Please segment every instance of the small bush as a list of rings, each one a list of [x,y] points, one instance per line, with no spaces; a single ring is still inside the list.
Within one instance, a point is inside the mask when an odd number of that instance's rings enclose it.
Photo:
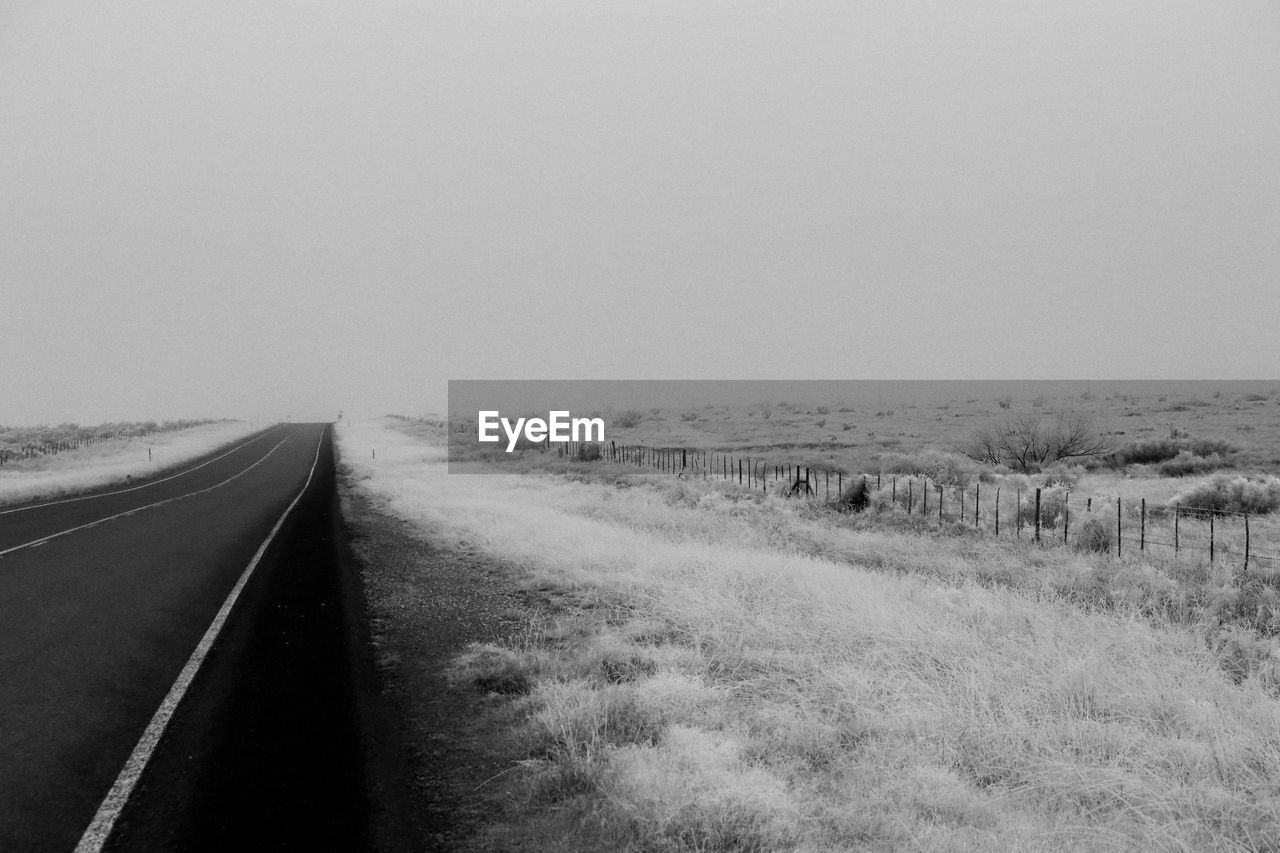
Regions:
[[[1084,468],[1079,465],[1070,465],[1064,462],[1058,462],[1041,468],[1039,476],[1044,487],[1072,489],[1077,485],[1084,473]]]
[[[1122,468],[1135,464],[1153,465],[1174,460],[1185,451],[1192,456],[1207,458],[1215,455],[1219,457],[1219,467],[1225,463],[1225,458],[1238,451],[1237,447],[1224,439],[1191,439],[1180,436],[1179,431],[1173,430],[1170,438],[1142,439],[1125,445],[1106,457],[1107,463],[1114,468]],[[1175,467],[1185,467],[1186,461]]]
[[[618,427],[627,428],[633,428],[639,425],[643,419],[644,415],[639,410],[631,409],[617,414],[614,418],[614,425]]]
[[[835,503],[835,508],[840,511],[846,512],[850,511],[861,512],[868,506],[870,499],[869,489],[865,476],[849,485]]]
[[[1274,512],[1280,508],[1280,478],[1267,475],[1255,477],[1219,473],[1209,479],[1191,487],[1175,496],[1169,506],[1177,504],[1184,508],[1205,509],[1262,514]]]
[[[1197,455],[1188,450],[1182,450],[1171,460],[1161,463],[1157,468],[1158,473],[1165,477],[1182,477],[1207,473],[1222,467],[1225,463],[1223,459],[1215,453],[1207,457]]]
[[[965,489],[978,475],[978,466],[970,460],[956,454],[930,450],[917,454],[890,454],[881,464],[882,475],[915,476],[927,477],[936,485],[944,485]]]
[[[1065,489],[1051,488],[1042,488],[1040,505],[1041,525],[1042,529],[1055,529],[1063,523],[1066,509],[1068,505],[1068,493]],[[1023,493],[1022,503],[1019,510],[1018,517],[1023,527],[1031,528],[1035,526],[1035,489],[1031,488]]]
[[[681,413],[681,420],[687,422],[696,421],[699,416],[698,412],[690,410]]]
[[[455,662],[450,672],[451,681],[469,684],[480,692],[504,694],[527,694],[533,686],[534,678],[528,663],[513,650],[490,644],[479,644],[473,643]]]
[[[597,461],[601,459],[602,453],[601,446],[597,443],[592,442],[582,444],[578,449],[577,457],[579,461]]]
[[[1072,545],[1077,549],[1097,553],[1110,553],[1114,548],[1114,527],[1109,516],[1095,513],[1088,513],[1077,529]]]

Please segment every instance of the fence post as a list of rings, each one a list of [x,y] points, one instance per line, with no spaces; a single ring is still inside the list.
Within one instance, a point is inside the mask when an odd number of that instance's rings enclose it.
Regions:
[[[1121,510],[1122,499],[1117,495],[1117,557],[1120,557],[1122,553],[1122,533]]]
[[[741,485],[743,481],[743,469],[742,460],[740,457],[737,464],[738,466],[738,484]]]
[[[881,487],[881,474],[879,471],[877,474],[877,489],[878,491]]]
[[[1070,516],[1069,507],[1069,490],[1064,492],[1064,518],[1063,541],[1065,547],[1069,544],[1068,538]]]
[[[922,479],[922,516],[928,515],[928,509],[927,502],[929,490],[927,481]]]
[[[1177,556],[1179,552],[1179,532],[1180,510],[1180,505],[1175,504],[1175,517],[1174,540],[1175,556]]]
[[[1145,497],[1141,499],[1141,505],[1140,545],[1140,552],[1145,552],[1145,533],[1146,511],[1146,506]]]
[[[1034,542],[1039,543],[1041,539],[1041,488],[1037,486],[1035,496],[1035,527]]]
[[[896,476],[892,480],[892,487],[891,502],[896,505]]]
[[[1000,488],[999,486],[997,489],[995,504],[995,514],[994,518],[995,522],[995,535],[998,539],[999,533],[999,510]]]
[[[908,479],[908,507],[907,511],[909,516],[911,514],[913,507],[913,480]]]
[[[975,529],[979,529],[979,510],[980,488],[980,481],[975,483],[975,498],[974,519]],[[997,493],[997,501],[998,499],[998,491]]]
[[[939,520],[940,526],[943,522],[943,509],[944,505],[943,496],[943,486],[939,485]]]
[[[963,493],[963,489],[957,486],[958,492],[958,501],[960,508],[960,521],[962,524],[965,520],[965,501]]]
[[[830,497],[830,472],[828,469],[825,473],[825,496],[828,501]]]
[[[1016,538],[1020,539],[1020,532],[1022,524],[1021,517],[1021,491],[1019,487],[1016,491],[1015,522],[1015,530]]]
[[[1244,572],[1247,573],[1250,553],[1250,535],[1249,516],[1247,512],[1244,515],[1245,539],[1244,566]]]
[[[842,477],[842,472],[837,472],[838,480],[838,485],[837,492],[838,490],[838,495],[843,496]]]
[[[1215,549],[1214,536],[1214,524],[1215,510],[1209,510],[1210,532],[1210,546],[1209,550],[1210,558],[1210,563],[1214,562]]]

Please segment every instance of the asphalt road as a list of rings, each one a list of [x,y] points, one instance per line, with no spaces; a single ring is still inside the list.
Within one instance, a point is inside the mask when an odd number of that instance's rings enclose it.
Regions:
[[[0,850],[61,851],[80,849],[140,850],[359,849],[371,847],[370,809],[358,696],[363,691],[357,591],[341,565],[330,428],[315,424],[278,426],[157,482],[91,498],[0,510]],[[220,612],[228,613],[189,685],[174,686]],[[176,693],[181,697],[157,742],[138,746],[157,710]],[[103,822],[100,807],[130,761],[139,772]],[[289,506],[293,506],[228,612],[223,605]],[[92,839],[84,833],[97,814],[101,833]]]

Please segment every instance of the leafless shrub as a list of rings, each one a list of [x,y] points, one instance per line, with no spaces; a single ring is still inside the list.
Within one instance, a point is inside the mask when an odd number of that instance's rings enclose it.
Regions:
[[[1031,470],[1048,463],[1106,452],[1107,447],[1092,416],[1082,413],[1062,413],[1048,421],[1029,415],[1012,415],[977,430],[959,450],[970,459],[991,465],[1005,465],[1017,471]]]

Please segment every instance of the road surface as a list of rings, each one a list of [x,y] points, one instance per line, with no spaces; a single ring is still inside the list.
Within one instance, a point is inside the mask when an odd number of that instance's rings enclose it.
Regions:
[[[363,690],[358,636],[359,590],[340,564],[334,541],[341,537],[334,493],[331,429],[323,424],[279,425],[169,476],[91,497],[0,509],[0,850],[205,850],[362,849],[373,843],[358,694]]]

